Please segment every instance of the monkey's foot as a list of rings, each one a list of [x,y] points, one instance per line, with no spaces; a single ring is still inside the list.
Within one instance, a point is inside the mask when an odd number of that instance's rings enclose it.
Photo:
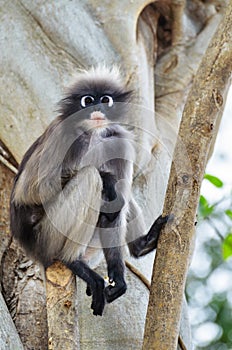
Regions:
[[[173,220],[173,215],[167,215],[163,217],[161,215],[156,219],[147,235],[145,236],[144,246],[139,256],[146,254],[151,251],[157,247],[158,238],[161,230],[167,222]]]
[[[173,220],[173,215],[171,214],[172,215],[167,215],[163,217],[162,216],[162,215],[157,218],[146,235],[138,238],[134,241],[128,244],[132,255],[137,258],[147,254],[155,249],[156,249],[159,236],[161,230],[165,224],[169,221]]]
[[[172,214],[168,215],[167,215],[163,217],[161,214],[155,221],[151,228],[151,232],[153,230],[157,232],[161,231],[162,227],[169,221],[170,222],[174,219],[174,215]]]

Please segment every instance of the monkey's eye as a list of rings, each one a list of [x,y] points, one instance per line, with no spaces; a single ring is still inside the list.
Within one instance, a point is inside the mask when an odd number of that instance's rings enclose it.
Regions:
[[[101,103],[108,104],[108,107],[112,107],[114,102],[112,97],[108,95],[105,95],[101,97],[100,100]]]
[[[91,105],[92,103],[93,105],[94,99],[95,98],[89,95],[87,95],[82,97],[80,102],[82,107],[84,108]]]

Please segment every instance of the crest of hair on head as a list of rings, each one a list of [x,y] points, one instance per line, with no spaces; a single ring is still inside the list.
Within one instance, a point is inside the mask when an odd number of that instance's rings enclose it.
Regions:
[[[100,65],[89,67],[91,68],[87,70],[80,70],[74,78],[77,79],[81,79],[82,81],[91,79],[100,80],[100,81],[105,80],[111,80],[115,83],[119,85],[123,84],[122,83],[120,70],[118,66],[114,65],[110,67],[105,64],[98,64]]]

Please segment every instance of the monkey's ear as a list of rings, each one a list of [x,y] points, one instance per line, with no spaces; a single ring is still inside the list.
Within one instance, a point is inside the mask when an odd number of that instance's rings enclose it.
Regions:
[[[118,102],[132,102],[134,94],[134,91],[132,90],[127,90],[129,91],[125,91],[121,93],[117,96],[116,95],[115,101]]]
[[[79,93],[74,92],[76,91],[68,91],[61,101],[58,104],[62,106],[64,104],[69,104],[74,102],[80,100],[81,96],[85,93],[81,94],[81,92]]]
[[[79,101],[81,97],[81,95],[80,94],[72,93],[65,98],[72,102],[73,101]]]
[[[81,110],[80,103],[80,96],[81,95],[72,93],[63,98],[61,101],[59,101],[57,110],[56,111],[64,118],[69,116]]]

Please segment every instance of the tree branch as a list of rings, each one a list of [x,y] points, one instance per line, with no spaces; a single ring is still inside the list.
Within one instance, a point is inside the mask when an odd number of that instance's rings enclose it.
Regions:
[[[46,284],[47,306],[48,336],[48,349],[80,349],[79,338],[79,331],[77,315],[76,294],[76,285],[74,277],[69,269],[59,262],[57,262],[46,269]]]
[[[17,174],[17,168],[12,165],[8,160],[1,155],[0,156],[0,162],[3,164],[10,170],[15,174]]]
[[[223,107],[232,69],[232,2],[229,4],[225,16],[208,48],[199,68],[184,110],[174,154],[167,192],[164,207],[164,214],[173,212],[175,221],[165,228],[160,237],[155,262],[145,330],[143,349],[173,350],[177,348],[181,310],[186,279],[192,248],[192,243],[195,231],[195,218],[200,192],[200,188],[204,173],[210,147],[215,131],[215,125],[220,111]]]

